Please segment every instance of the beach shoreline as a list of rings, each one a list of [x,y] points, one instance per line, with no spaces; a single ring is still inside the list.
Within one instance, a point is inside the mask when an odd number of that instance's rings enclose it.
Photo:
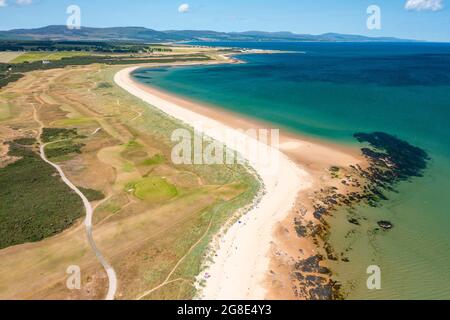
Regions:
[[[309,197],[313,190],[319,189],[324,182],[326,171],[331,165],[346,167],[363,161],[356,151],[346,147],[341,148],[304,139],[290,132],[282,131],[280,138],[280,155],[281,161],[280,172],[275,176],[256,170],[263,184],[264,191],[257,204],[239,219],[220,236],[215,241],[214,261],[199,275],[199,279],[206,280],[206,284],[200,291],[199,299],[234,299],[253,300],[257,299],[306,298],[288,293],[292,291],[290,272],[296,260],[316,254],[317,248],[311,239],[299,239],[296,235],[293,221],[299,207],[310,207]],[[123,69],[116,74],[114,80],[120,87],[172,117],[193,126],[200,121],[207,128],[238,129],[259,128],[268,128],[269,124],[239,116],[235,114],[187,100],[140,83],[132,79],[131,73],[144,66],[136,66]],[[312,219],[310,211],[303,219]]]

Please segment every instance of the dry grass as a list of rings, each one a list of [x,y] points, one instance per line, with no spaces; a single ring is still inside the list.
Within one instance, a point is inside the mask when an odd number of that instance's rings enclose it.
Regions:
[[[0,63],[8,63],[16,59],[22,55],[24,53],[22,52],[12,52],[6,51],[4,52],[0,52]]]

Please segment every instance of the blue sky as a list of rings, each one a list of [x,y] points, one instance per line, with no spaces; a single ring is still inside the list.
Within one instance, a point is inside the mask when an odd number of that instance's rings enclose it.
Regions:
[[[433,41],[450,41],[450,0],[279,0],[182,0],[178,1],[168,0],[68,0],[0,0],[0,30],[37,27],[54,24],[65,24],[67,18],[66,9],[71,4],[79,5],[82,14],[81,19],[83,26],[105,27],[110,26],[143,26],[159,30],[178,29],[195,29],[223,31],[246,31],[250,30],[273,31],[287,31],[316,34],[331,32],[358,34],[373,36],[392,36]],[[369,5],[378,5],[381,10],[381,30],[368,30],[366,26],[367,15],[366,10]],[[179,8],[183,3],[188,5],[188,12],[180,13]],[[408,1],[408,10],[405,6]]]

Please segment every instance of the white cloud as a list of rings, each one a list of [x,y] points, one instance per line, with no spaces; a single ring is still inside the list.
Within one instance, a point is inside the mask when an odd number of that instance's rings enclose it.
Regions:
[[[183,13],[187,13],[189,10],[189,4],[183,4],[179,6],[178,11],[178,12]]]
[[[408,0],[406,4],[405,5],[406,10],[424,11],[422,10],[438,11],[442,9],[443,7],[443,0]]]
[[[6,0],[0,0],[0,7],[5,7],[6,5]]]

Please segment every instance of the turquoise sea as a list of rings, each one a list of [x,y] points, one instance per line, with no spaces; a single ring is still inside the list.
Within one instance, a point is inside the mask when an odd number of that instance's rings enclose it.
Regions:
[[[351,299],[450,299],[450,44],[438,43],[211,43],[211,45],[284,50],[292,53],[253,55],[240,55],[247,64],[164,68],[140,70],[133,75],[137,80],[186,97],[271,122],[276,126],[293,130],[302,134],[339,143],[358,146],[353,133],[381,131],[394,135],[426,151],[432,157],[423,176],[400,183],[379,208],[359,207],[352,213],[343,210],[331,218],[331,241],[337,252],[348,252],[350,262],[337,262],[332,264],[332,269]],[[382,290],[368,290],[366,284],[368,265],[377,265],[381,268]],[[395,225],[389,232],[373,233],[378,220],[389,220]],[[356,215],[363,218],[361,227],[348,223],[349,215]]]

